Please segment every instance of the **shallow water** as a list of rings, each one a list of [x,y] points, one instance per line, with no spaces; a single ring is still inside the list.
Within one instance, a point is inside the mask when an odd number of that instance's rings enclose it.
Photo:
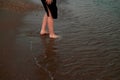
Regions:
[[[16,25],[8,25],[8,27],[7,28],[12,26],[12,28],[7,30],[4,27],[1,31],[2,31],[1,37],[2,35],[2,41],[0,41],[2,54],[1,52],[0,56],[0,80],[56,80],[120,80],[120,62],[120,35],[119,37],[120,31],[120,7],[118,4],[120,1],[116,0],[117,1],[111,0],[74,0],[76,1],[70,0],[63,1],[59,1],[60,4],[58,4],[59,12],[59,17],[55,22],[55,32],[61,36],[60,38],[55,40],[47,38],[49,37],[47,36],[40,36],[39,33],[40,28],[43,14],[44,14],[44,11],[37,11],[31,12],[24,16],[15,18],[16,21],[12,21],[18,24]],[[7,21],[13,24],[15,24],[9,21]]]

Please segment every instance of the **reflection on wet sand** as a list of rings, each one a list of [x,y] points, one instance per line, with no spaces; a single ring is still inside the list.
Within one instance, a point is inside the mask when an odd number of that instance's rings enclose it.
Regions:
[[[65,0],[67,1],[61,0],[64,2],[58,6],[60,6],[59,10],[60,13],[58,21],[55,24],[55,28],[59,35],[63,35],[63,38],[59,40],[52,40],[47,37],[49,36],[42,36],[41,38],[37,32],[40,28],[42,21],[43,11],[37,12],[38,11],[29,12],[25,14],[21,12],[20,16],[13,11],[13,13],[1,10],[0,13],[0,34],[1,37],[0,42],[0,80],[120,80],[120,43],[120,29],[119,6],[120,0],[101,0],[103,2],[99,2],[100,0]]]
[[[55,45],[56,46],[55,40],[54,39],[50,39],[45,36],[41,36],[41,38],[44,48],[44,52],[41,57],[41,54],[36,61],[37,61],[37,64],[40,70],[39,69],[40,73],[40,78],[41,76],[40,80],[41,79],[48,80],[46,79],[54,80],[56,72],[56,70],[58,66],[58,58],[56,54],[57,47],[56,49]]]

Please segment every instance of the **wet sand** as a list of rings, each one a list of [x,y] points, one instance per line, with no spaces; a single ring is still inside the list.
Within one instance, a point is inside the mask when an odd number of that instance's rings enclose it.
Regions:
[[[37,3],[36,3],[31,0],[0,0],[0,9],[1,9],[14,12],[22,13],[28,11],[35,10],[39,10],[43,7]],[[39,2],[40,2],[40,1],[39,0]]]
[[[62,37],[58,39],[49,39],[48,35],[46,36],[40,36],[39,34],[43,13],[44,15],[44,10],[38,11],[34,11],[23,13],[17,13],[9,11],[4,10],[0,10],[0,38],[1,36],[0,43],[0,80],[120,80],[120,38],[119,33],[120,35],[120,20],[119,1],[109,0],[111,1],[103,0],[75,0],[77,1],[70,0],[66,0],[58,1],[59,14],[58,18],[55,22],[55,29],[56,33]]]

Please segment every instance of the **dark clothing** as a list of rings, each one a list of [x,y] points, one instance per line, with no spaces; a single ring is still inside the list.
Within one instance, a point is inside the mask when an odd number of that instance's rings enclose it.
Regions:
[[[51,4],[47,4],[46,0],[41,0],[41,1],[46,12],[49,17],[48,9],[49,9],[54,20],[55,19],[56,19],[58,15],[56,14],[58,14],[57,11],[56,0],[53,0]]]

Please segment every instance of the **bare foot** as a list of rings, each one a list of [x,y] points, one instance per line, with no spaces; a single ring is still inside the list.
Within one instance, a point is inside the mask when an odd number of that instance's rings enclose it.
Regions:
[[[53,39],[59,38],[59,36],[57,35],[50,35],[49,37]]]
[[[49,33],[50,32],[44,31],[45,32],[42,31],[41,30],[40,35],[48,35]]]

